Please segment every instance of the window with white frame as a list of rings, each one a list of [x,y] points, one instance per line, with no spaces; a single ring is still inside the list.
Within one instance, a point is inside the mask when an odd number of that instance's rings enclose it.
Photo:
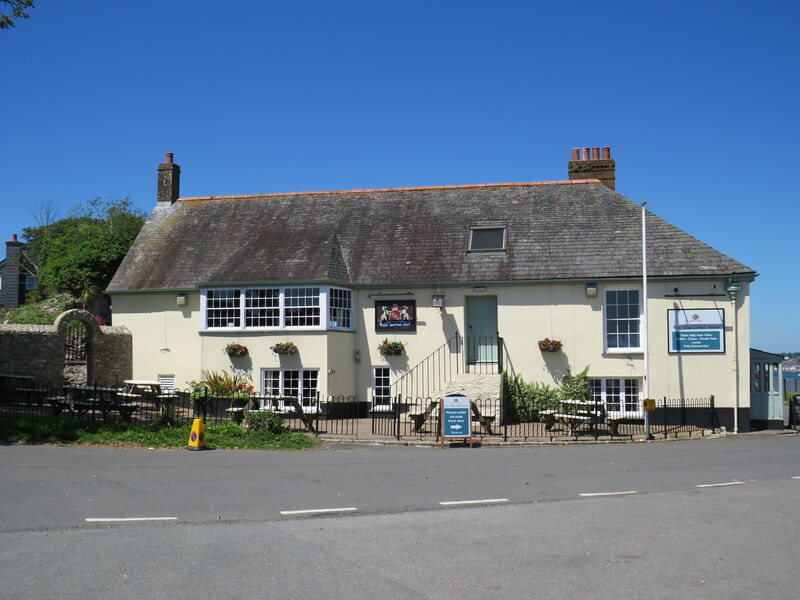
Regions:
[[[375,410],[389,410],[391,403],[391,384],[390,380],[391,372],[390,368],[386,367],[375,367],[373,370],[373,406]]]
[[[258,329],[262,330],[303,329],[336,329],[352,330],[354,325],[352,291],[344,289],[321,287],[253,287],[251,288],[207,289],[201,291],[202,329],[206,330],[227,329]],[[323,316],[328,313],[327,323],[323,321]]]
[[[285,327],[315,327],[320,325],[320,288],[316,287],[309,287],[307,288],[286,288],[284,292],[284,323]]]
[[[335,288],[331,288],[329,295],[329,328],[337,328],[350,329],[352,320],[352,293],[350,290]]]
[[[244,303],[245,328],[272,327],[280,327],[280,290],[275,288],[244,289]]]
[[[607,290],[605,294],[605,327],[606,349],[613,351],[618,350],[628,351],[641,349],[641,335],[640,331],[641,317],[640,290],[628,289],[630,290]]]
[[[589,384],[591,400],[604,405],[608,415],[612,417],[622,417],[626,416],[635,417],[641,416],[641,380],[634,378],[589,378]]]
[[[241,290],[237,289],[215,289],[206,291],[206,314],[205,323],[207,328],[222,328],[241,327]]]
[[[315,369],[296,370],[292,369],[262,369],[262,392],[264,397],[280,399],[275,408],[289,410],[293,408],[290,402],[283,402],[284,398],[297,398],[305,410],[317,407],[317,395],[319,384],[319,371]]]

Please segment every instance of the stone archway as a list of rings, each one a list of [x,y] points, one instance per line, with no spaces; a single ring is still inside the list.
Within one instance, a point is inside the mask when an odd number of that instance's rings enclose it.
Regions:
[[[89,385],[94,381],[93,365],[93,353],[96,345],[95,340],[102,332],[99,325],[92,314],[85,310],[73,309],[60,314],[54,324],[57,336],[63,341],[63,374],[65,383],[73,385]]]

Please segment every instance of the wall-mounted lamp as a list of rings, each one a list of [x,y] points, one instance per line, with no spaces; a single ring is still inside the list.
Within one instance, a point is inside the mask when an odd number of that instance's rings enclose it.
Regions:
[[[742,289],[742,284],[730,283],[724,288],[732,300],[736,300],[738,294]]]
[[[597,285],[595,284],[589,283],[591,284],[586,284],[585,290],[586,294],[586,297],[596,297],[597,295]]]
[[[186,295],[184,294],[178,294],[176,298],[176,301],[177,305],[181,305],[181,306],[186,304]]]
[[[444,307],[446,295],[442,294],[432,294],[432,306],[442,309]]]

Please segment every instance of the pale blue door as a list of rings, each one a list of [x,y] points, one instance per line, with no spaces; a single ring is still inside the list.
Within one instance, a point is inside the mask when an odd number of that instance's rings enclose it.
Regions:
[[[783,421],[783,396],[781,376],[779,364],[753,361],[751,365],[751,381],[750,414],[751,420],[758,421]]]
[[[477,296],[466,298],[466,328],[467,355],[469,364],[482,363],[492,363],[498,361],[497,312],[497,296]]]

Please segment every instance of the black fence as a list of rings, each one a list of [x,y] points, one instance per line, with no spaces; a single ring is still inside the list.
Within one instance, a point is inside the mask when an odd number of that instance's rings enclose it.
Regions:
[[[4,381],[0,391],[0,416],[40,418],[55,417],[98,420],[113,422],[177,425],[190,424],[194,418],[203,418],[209,423],[233,422],[242,423],[250,411],[265,410],[276,411],[293,430],[319,435],[357,439],[377,438],[412,439],[439,438],[439,398],[393,398],[391,403],[372,409],[371,404],[352,396],[316,396],[305,398],[281,398],[257,396],[217,396],[208,392],[168,391],[97,386],[67,386],[51,387],[36,385],[31,378],[19,378],[11,383]],[[472,400],[471,415],[473,437],[502,441],[633,438],[645,435],[644,414],[614,413],[600,403],[581,403],[580,412],[563,406],[560,410],[542,410],[523,422],[499,399],[479,399]],[[649,413],[650,434],[661,437],[704,435],[720,428],[713,397],[695,399],[660,399]]]
[[[56,417],[114,422],[177,425],[189,424],[196,418],[203,418],[208,423],[220,423],[226,421],[242,423],[247,412],[257,410],[271,410],[281,415],[285,423],[294,430],[320,434],[356,436],[358,418],[367,416],[366,407],[355,398],[342,396],[313,397],[304,399],[251,396],[217,396],[206,391],[201,393],[184,390],[132,389],[123,387],[91,386],[44,386],[32,382],[30,378],[18,378],[13,384],[0,386],[0,417],[52,418]]]
[[[633,438],[645,436],[646,428],[643,413],[638,414],[609,412],[602,403],[583,403],[584,412],[548,410],[533,416],[531,420],[522,422],[515,418],[500,399],[474,399],[471,403],[472,437],[511,441],[573,439]],[[720,430],[720,425],[713,397],[695,399],[662,399],[657,401],[655,410],[649,411],[649,427],[651,436],[670,437],[702,435]],[[379,437],[408,438],[439,438],[439,398],[396,399],[392,405],[380,411],[372,412],[372,434]]]

